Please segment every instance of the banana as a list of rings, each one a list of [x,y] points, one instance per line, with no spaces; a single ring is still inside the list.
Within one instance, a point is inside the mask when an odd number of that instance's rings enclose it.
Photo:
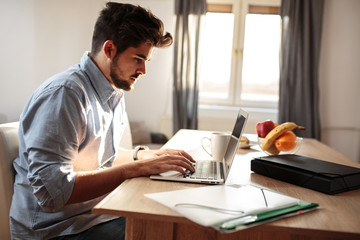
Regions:
[[[267,150],[271,147],[276,139],[284,133],[288,131],[290,131],[294,129],[305,129],[305,127],[299,126],[293,122],[286,122],[279,125],[270,131],[267,135],[262,143],[262,149],[266,151]]]
[[[272,144],[266,151],[272,155],[276,155],[279,154],[280,151],[276,148],[275,144]]]

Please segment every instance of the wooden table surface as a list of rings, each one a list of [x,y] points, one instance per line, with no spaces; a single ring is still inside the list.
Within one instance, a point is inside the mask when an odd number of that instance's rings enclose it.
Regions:
[[[252,158],[264,155],[255,144],[251,149],[239,149],[226,184],[239,183],[255,183],[284,194],[319,204],[321,208],[305,214],[276,221],[233,233],[226,234],[218,232],[214,229],[200,226],[185,218],[169,208],[144,196],[144,194],[198,187],[203,187],[203,185],[151,180],[146,177],[136,178],[127,180],[112,192],[92,210],[95,213],[115,215],[127,217],[126,239],[360,239],[360,189],[334,195],[329,195],[270,178],[254,173],[250,169],[250,162]],[[314,139],[304,139],[303,143],[297,154],[360,168],[360,164],[354,162],[327,146]],[[206,131],[181,130],[163,147],[188,150],[195,149],[200,147],[201,138],[211,133]]]

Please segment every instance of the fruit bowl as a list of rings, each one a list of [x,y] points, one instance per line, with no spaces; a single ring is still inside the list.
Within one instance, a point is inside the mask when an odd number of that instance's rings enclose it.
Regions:
[[[258,137],[258,144],[261,150],[268,155],[290,154],[295,154],[300,148],[303,140],[304,139],[300,137],[296,137],[296,140],[290,141],[291,140],[283,141],[282,141],[278,149],[274,146],[273,147],[277,150],[273,151],[269,150],[270,151],[263,150],[261,146],[262,146],[262,142],[264,141],[264,138]],[[279,151],[279,148],[280,149],[282,150]],[[281,145],[282,143],[282,147]]]

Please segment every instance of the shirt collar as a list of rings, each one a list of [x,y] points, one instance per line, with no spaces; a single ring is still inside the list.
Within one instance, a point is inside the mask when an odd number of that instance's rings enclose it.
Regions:
[[[85,72],[99,98],[102,103],[108,102],[110,98],[115,97],[113,96],[119,95],[121,98],[123,95],[123,91],[121,90],[115,90],[104,75],[97,66],[91,59],[89,56],[89,52],[85,52],[81,59],[80,64],[80,66],[81,70]]]

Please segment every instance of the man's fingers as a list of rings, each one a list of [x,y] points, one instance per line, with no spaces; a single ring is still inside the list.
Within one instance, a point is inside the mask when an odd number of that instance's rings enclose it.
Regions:
[[[184,151],[180,151],[181,155],[182,155],[192,162],[195,163],[196,162],[192,157],[192,156],[188,154],[188,153]]]
[[[184,151],[180,150],[166,149],[168,150],[160,150],[154,157],[145,159],[143,161],[147,162],[148,166],[149,166],[150,174],[155,174],[163,172],[172,171],[177,171],[184,174],[186,170],[193,172],[195,171],[193,164],[195,161],[189,154]]]
[[[182,150],[168,149],[164,149],[163,152],[169,156],[174,155],[182,156],[189,160],[190,161],[195,163],[196,161],[192,158],[193,157],[186,152],[187,151]]]
[[[159,157],[159,164],[163,165],[164,166],[166,165],[173,168],[169,170],[174,170],[178,171],[177,169],[173,169],[179,167],[183,169],[184,168],[192,172],[194,172],[194,167],[192,163],[189,159],[182,155],[176,154],[178,155],[171,154],[167,154]],[[180,172],[184,173],[183,171]]]

